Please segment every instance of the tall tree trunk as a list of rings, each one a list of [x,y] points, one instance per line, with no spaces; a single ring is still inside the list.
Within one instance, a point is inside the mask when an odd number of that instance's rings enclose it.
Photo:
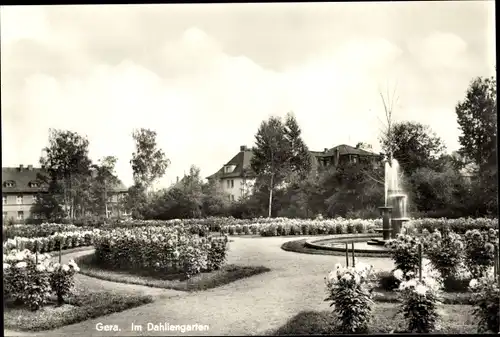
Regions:
[[[105,185],[104,190],[104,195],[105,211],[105,218],[108,219],[108,204],[107,200],[108,202],[107,195],[107,189]]]
[[[274,174],[271,174],[270,188],[269,195],[268,215],[269,218],[271,218],[272,209],[272,205],[273,189],[274,178]]]

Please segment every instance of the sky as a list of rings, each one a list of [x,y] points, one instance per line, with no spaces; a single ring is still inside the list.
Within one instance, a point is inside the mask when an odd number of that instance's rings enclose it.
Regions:
[[[49,127],[74,131],[88,138],[90,158],[95,161],[109,154],[118,157],[116,173],[127,186],[132,183],[131,157],[134,150],[133,129],[148,128],[156,130],[158,144],[171,162],[164,177],[157,183],[157,187],[168,186],[195,165],[200,168],[203,177],[213,174],[238,153],[240,145],[252,146],[260,123],[271,116],[285,116],[288,111],[294,113],[302,130],[303,138],[311,150],[319,151],[341,144],[370,143],[377,152],[380,148],[378,137],[384,125],[384,111],[380,93],[389,101],[394,100],[393,112],[395,121],[411,120],[426,124],[443,139],[449,152],[459,148],[455,106],[463,98],[472,79],[478,76],[492,76],[495,71],[494,1],[420,2],[224,4],[37,6],[4,6],[0,9],[1,79],[2,166],[38,165],[42,148],[48,144]]]

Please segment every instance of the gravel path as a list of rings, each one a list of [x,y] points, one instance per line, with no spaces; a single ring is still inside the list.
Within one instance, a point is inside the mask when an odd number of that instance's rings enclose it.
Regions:
[[[136,308],[60,328],[49,332],[34,334],[21,334],[27,336],[104,336],[183,335],[181,331],[148,331],[148,323],[178,325],[196,324],[209,326],[209,331],[185,331],[186,335],[249,335],[262,334],[281,325],[294,315],[303,310],[328,310],[329,304],[323,301],[326,296],[324,282],[324,278],[336,263],[344,263],[346,257],[338,256],[316,255],[302,254],[284,251],[279,247],[286,241],[305,237],[286,237],[254,238],[236,237],[230,244],[228,263],[243,265],[261,265],[271,268],[270,272],[244,279],[213,289],[196,293],[189,293],[99,280],[82,275],[77,275],[78,281],[92,284],[95,288],[137,293],[141,292],[155,296],[155,302]],[[359,258],[359,260],[373,265],[375,269],[389,270],[394,266],[388,258]],[[99,323],[106,325],[116,325],[121,331],[98,331],[95,326]],[[90,253],[85,251],[66,255],[64,261]],[[142,331],[131,331],[132,322],[136,326],[142,326]]]

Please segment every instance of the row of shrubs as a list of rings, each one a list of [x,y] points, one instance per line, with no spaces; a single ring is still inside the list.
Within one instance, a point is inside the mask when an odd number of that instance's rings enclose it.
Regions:
[[[74,283],[74,276],[79,270],[78,266],[72,260],[67,264],[61,264],[53,262],[49,254],[35,254],[27,250],[12,250],[7,255],[3,254],[3,276],[4,286],[3,291],[4,301],[13,301],[34,310],[39,309],[45,305],[53,295],[56,298],[59,305],[63,304],[66,296],[68,295]]]
[[[51,252],[53,251],[93,245],[94,239],[101,231],[97,229],[90,231],[59,232],[45,237],[38,237],[34,238],[30,237],[16,237],[13,239],[8,239],[4,242],[3,247],[5,252],[13,250],[28,250],[32,252],[45,253]]]
[[[81,230],[81,228],[77,226],[70,224],[47,223],[37,224],[38,225],[30,224],[25,224],[3,225],[3,236],[4,240],[13,238],[18,237],[33,238],[42,237],[47,237],[54,234],[58,232],[68,232]]]
[[[331,235],[338,234],[361,233],[375,233],[375,229],[382,225],[381,220],[368,220],[356,219],[352,220],[348,219],[339,218],[330,220],[312,220],[290,219],[286,221],[281,220],[274,222],[269,221],[265,222],[260,222],[249,224],[244,224],[228,225],[222,228],[222,232],[231,235],[246,235],[251,234],[265,236],[309,235],[318,235],[327,234]]]
[[[277,219],[260,219],[256,222],[252,223],[240,223],[238,222],[222,226],[221,232],[231,235],[250,235],[273,236],[300,235],[319,235],[326,234],[331,235],[340,234],[363,233],[375,233],[376,229],[382,226],[382,220],[347,219],[341,218],[322,220],[308,220],[279,218]],[[461,219],[411,219],[405,226],[413,229],[420,233],[424,231],[449,230],[462,234],[469,230],[478,229],[476,230],[498,229],[498,219],[490,219],[482,218],[474,219],[465,218]]]
[[[226,258],[228,240],[226,236],[209,236],[203,237],[192,233],[183,226],[163,227],[147,226],[149,227],[120,228],[102,232],[95,239],[94,245],[95,249],[95,263],[108,268],[145,270],[167,274],[182,274],[187,278],[202,272],[220,269]]]

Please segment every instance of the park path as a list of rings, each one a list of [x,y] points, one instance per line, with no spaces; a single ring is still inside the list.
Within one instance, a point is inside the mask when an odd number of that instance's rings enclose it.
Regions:
[[[280,248],[284,242],[303,237],[287,237],[255,238],[233,237],[228,255],[228,263],[243,265],[260,265],[268,267],[272,271],[244,279],[214,289],[191,293],[104,281],[78,274],[78,281],[97,288],[128,292],[151,294],[156,300],[152,303],[106,316],[63,327],[58,329],[41,333],[21,334],[27,336],[123,336],[182,335],[182,332],[168,331],[147,331],[148,324],[168,323],[172,325],[197,324],[209,326],[209,330],[204,332],[189,331],[183,334],[192,335],[249,335],[262,334],[283,324],[294,315],[304,310],[329,310],[329,303],[323,301],[326,296],[324,278],[336,263],[345,263],[345,258],[341,256],[317,255],[303,254],[285,251]],[[359,260],[373,265],[375,269],[390,270],[394,264],[387,258],[366,258],[360,257]],[[96,331],[97,323],[116,325],[122,330],[117,332]],[[86,251],[67,255],[63,257],[65,261],[90,252]],[[142,331],[131,331],[132,322],[136,326],[142,326]]]

